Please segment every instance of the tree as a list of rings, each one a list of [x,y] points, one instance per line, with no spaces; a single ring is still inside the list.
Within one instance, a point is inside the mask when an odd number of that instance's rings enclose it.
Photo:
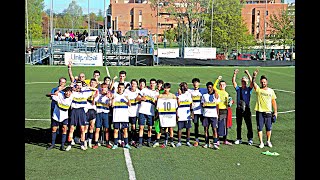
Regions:
[[[239,45],[241,47],[250,45],[254,42],[254,38],[249,32],[242,18],[241,13],[243,5],[239,0],[215,0],[213,3],[213,17],[209,14],[210,20],[207,19],[206,24],[205,35],[207,36],[206,43],[210,37],[210,30],[211,22],[211,18],[213,19],[212,36],[212,43],[214,47],[220,48],[224,49],[224,53],[227,58],[227,53],[230,48],[236,49]]]
[[[290,46],[293,42],[295,38],[295,18],[293,14],[292,15],[288,9],[286,10],[280,10],[278,14],[273,14],[270,16],[270,20],[268,24],[270,28],[272,28],[269,38],[273,40],[275,44],[283,46],[285,50],[285,46],[288,45]]]
[[[29,36],[33,38],[34,39],[40,38],[42,35],[42,17],[41,12],[43,11],[44,7],[44,0],[28,0],[27,3],[27,11],[29,11],[25,14],[29,16],[25,18],[29,19],[28,20],[28,26]],[[27,27],[26,25],[25,32],[26,37],[27,35]]]
[[[59,21],[57,25],[60,25],[56,27],[66,28],[70,28],[75,29],[83,28],[83,15],[82,17],[83,12],[81,7],[79,6],[75,0],[72,0],[67,9],[63,10],[62,17],[61,19],[58,19]]]

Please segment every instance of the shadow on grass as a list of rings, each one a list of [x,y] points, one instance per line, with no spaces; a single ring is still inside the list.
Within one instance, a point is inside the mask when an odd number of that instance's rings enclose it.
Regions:
[[[31,128],[25,128],[24,131],[24,141],[25,143],[39,146],[44,147],[48,147],[49,144],[51,144],[51,128],[44,128],[35,127]],[[56,143],[59,144],[61,143],[61,133],[57,136]]]

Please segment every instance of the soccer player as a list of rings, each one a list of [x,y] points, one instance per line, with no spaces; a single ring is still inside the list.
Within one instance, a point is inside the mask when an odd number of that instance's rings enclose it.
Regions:
[[[82,150],[86,150],[85,145],[84,147],[85,135],[85,126],[87,122],[86,108],[87,106],[87,100],[92,94],[92,92],[88,91],[82,91],[83,87],[82,88],[82,83],[81,81],[77,81],[73,93],[73,100],[71,106],[70,125],[70,129],[68,137],[68,144],[69,144],[66,149],[66,151],[67,151],[71,150],[71,142],[72,140],[75,127],[78,125],[80,126],[80,131],[81,135],[80,140],[80,147]]]
[[[152,129],[154,121],[155,110],[156,101],[159,94],[159,93],[156,89],[156,79],[152,78],[149,82],[150,82],[150,89],[146,87],[140,90],[140,92],[138,96],[138,100],[142,102],[141,103],[139,109],[139,118],[138,122],[139,126],[139,142],[136,146],[137,148],[141,148],[142,147],[143,139],[144,125],[147,124],[148,126],[148,135],[147,144],[150,148],[152,146],[151,141]]]
[[[73,75],[72,70],[71,66],[72,68],[72,61],[69,61],[68,68],[68,73],[70,80],[72,84],[76,85],[76,83],[77,81],[81,81],[82,85],[82,87],[85,87],[89,85],[90,84],[88,84],[84,81],[86,80],[85,78],[85,74],[83,72],[79,73],[78,78],[78,80],[76,80],[74,76]]]
[[[222,136],[222,138],[223,144],[228,145],[232,145],[232,143],[227,140],[228,130],[227,125],[228,109],[228,102],[229,94],[225,89],[227,84],[226,83],[223,79],[222,81],[222,76],[218,76],[213,86],[214,91],[218,93],[219,95],[220,101],[218,104],[218,137]],[[217,86],[219,82],[219,88],[218,90]],[[218,145],[220,145],[220,141],[218,141]]]
[[[185,127],[187,136],[186,143],[187,146],[192,147],[192,146],[189,141],[190,141],[190,128],[192,127],[191,122],[192,99],[191,95],[188,91],[188,86],[186,82],[181,82],[179,85],[180,90],[181,94],[179,94],[177,98],[178,100],[177,118],[178,120],[178,142],[176,145],[176,147],[180,147],[181,146],[181,142],[182,130]]]
[[[159,142],[161,135],[160,119],[159,118],[157,109],[155,107],[155,109],[154,126],[156,134],[156,139],[153,145],[153,147],[155,147],[159,146]],[[159,79],[156,81],[157,85],[156,91],[158,91],[160,95],[161,94],[164,92],[163,85],[164,84],[163,80]]]
[[[158,111],[160,121],[160,125],[162,129],[163,127],[165,131],[165,139],[164,144],[162,144],[161,148],[165,148],[167,146],[168,140],[168,130],[169,132],[170,140],[170,144],[172,147],[176,147],[175,146],[173,139],[174,134],[173,133],[173,129],[176,125],[176,120],[178,104],[177,103],[177,98],[174,94],[170,93],[171,84],[169,83],[164,83],[164,92],[158,96],[157,102],[157,106],[156,107]]]
[[[248,70],[245,70],[245,74],[248,76],[243,76],[241,79],[241,86],[238,86],[236,82],[236,76],[240,70],[236,69],[235,68],[234,73],[232,79],[233,87],[235,88],[237,96],[236,95],[237,100],[236,115],[236,119],[237,129],[236,127],[237,133],[237,138],[235,142],[233,143],[237,144],[241,144],[242,143],[241,132],[242,120],[244,119],[247,129],[248,146],[253,144],[253,133],[252,122],[250,106],[250,99],[253,89],[252,78]],[[250,79],[250,84],[248,87],[248,82]]]
[[[97,79],[93,78],[90,80],[89,87],[82,91],[87,91],[91,92],[91,96],[87,99],[87,105],[86,109],[87,109],[86,115],[87,117],[87,121],[85,127],[85,140],[84,145],[86,149],[88,144],[89,148],[92,148],[92,142],[94,129],[95,125],[96,117],[96,106],[93,101],[98,92],[97,89],[98,84]],[[88,136],[88,132],[89,130],[89,134]]]
[[[112,96],[111,91],[108,90],[108,84],[104,83],[102,83],[100,87],[101,88],[97,96],[97,97],[94,98],[94,100],[96,107],[96,112],[97,112],[96,116],[96,120],[95,127],[96,125],[94,140],[94,146],[91,148],[96,149],[99,147],[98,142],[100,135],[100,131],[103,125],[105,134],[106,146],[107,148],[111,148],[111,146],[109,143],[109,124],[110,126],[109,119],[109,107],[111,106],[112,100]]]
[[[62,138],[60,150],[65,151],[65,149],[64,145],[66,141],[67,132],[68,118],[68,111],[71,105],[73,97],[72,94],[72,89],[73,88],[69,87],[64,88],[63,86],[59,86],[59,87],[55,93],[51,95],[52,100],[56,102],[54,108],[52,115],[51,128],[52,126],[52,137],[51,146],[47,148],[47,150],[51,150],[51,149],[55,148],[55,143],[57,134],[57,130],[60,124],[61,126],[62,124]],[[60,93],[58,92],[62,91],[65,93]]]
[[[127,75],[126,71],[123,70],[119,72],[119,81],[115,81],[113,85],[114,89],[112,90],[117,91],[117,87],[119,83],[124,83],[125,85],[125,89],[129,87],[130,86],[130,82],[125,81],[126,77],[126,73]],[[117,77],[116,75],[114,78],[114,81]]]
[[[193,88],[188,90],[191,94],[192,98],[192,114],[194,126],[195,141],[194,146],[198,146],[199,144],[199,124],[200,120],[202,123],[203,119],[202,110],[203,110],[200,102],[201,100],[202,95],[205,93],[207,93],[207,89],[201,88],[200,87],[200,79],[198,78],[193,78],[192,80]]]
[[[257,100],[255,106],[256,115],[256,119],[258,134],[259,139],[260,143],[259,148],[263,148],[264,147],[262,130],[265,125],[266,129],[266,137],[267,139],[266,144],[268,147],[272,147],[271,139],[272,123],[271,121],[272,117],[272,109],[275,116],[277,119],[277,107],[276,98],[277,98],[275,93],[274,90],[268,87],[268,80],[266,76],[262,75],[260,78],[260,83],[261,87],[258,86],[255,81],[256,77],[258,73],[258,69],[253,72],[252,80],[251,84],[252,83],[256,93]]]
[[[123,83],[119,83],[117,87],[117,91],[114,93],[114,97],[112,102],[113,110],[113,114],[114,134],[114,144],[111,149],[117,149],[118,147],[118,133],[119,129],[123,129],[123,133],[124,143],[125,144],[124,148],[132,149],[128,143],[128,135],[129,117],[129,113],[128,108],[131,104],[131,103],[127,96],[124,92],[125,88],[125,84]]]
[[[140,91],[138,88],[138,82],[136,79],[132,79],[131,82],[131,87],[127,89],[126,88],[124,93],[125,93],[128,97],[131,103],[131,106],[128,107],[129,115],[129,123],[131,126],[130,132],[129,134],[130,144],[135,147],[135,143],[137,139],[136,125],[138,113],[138,107],[137,102],[138,102],[137,98]]]
[[[209,127],[211,124],[213,136],[213,149],[219,149],[218,145],[218,141],[217,126],[218,116],[217,103],[220,101],[219,96],[217,92],[213,90],[213,83],[211,82],[207,82],[206,84],[208,92],[202,95],[201,104],[203,108],[203,116],[204,118],[202,124],[204,127],[205,139],[205,143],[204,148],[208,148],[210,147],[209,134]]]

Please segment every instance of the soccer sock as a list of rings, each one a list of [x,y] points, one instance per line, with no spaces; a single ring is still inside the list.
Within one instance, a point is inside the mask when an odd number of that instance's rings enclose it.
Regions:
[[[208,144],[209,144],[209,136],[206,136],[205,139],[205,143]]]
[[[195,127],[194,131],[195,135],[195,138],[198,143],[199,141],[198,137],[199,129],[199,124],[198,123],[194,123]]]
[[[189,142],[190,140],[190,138],[188,138],[187,137],[186,142]]]
[[[124,142],[126,146],[128,143],[128,138],[124,138]]]
[[[143,138],[144,137],[139,137],[139,144],[142,144]]]
[[[89,133],[89,139],[93,139],[93,133]]]
[[[166,131],[165,135],[165,139],[167,142],[168,138],[168,133]]]
[[[218,141],[218,138],[213,138],[213,141],[215,145]]]
[[[61,145],[63,148],[66,141],[66,137],[67,135],[66,134],[62,134],[62,140]]]
[[[108,145],[109,144],[109,140],[106,140],[106,144]]]
[[[84,146],[84,141],[81,141],[80,139],[80,145],[83,146]]]
[[[88,138],[88,133],[85,133],[85,140],[89,139]]]
[[[114,145],[118,145],[118,138],[114,138]]]
[[[173,142],[173,137],[170,137],[170,142]]]
[[[226,141],[226,136],[223,136],[222,139],[224,141]]]
[[[56,132],[52,132],[52,140],[51,144],[54,145],[55,145],[55,142],[57,134]]]
[[[150,143],[151,141],[151,137],[148,137],[147,142]]]

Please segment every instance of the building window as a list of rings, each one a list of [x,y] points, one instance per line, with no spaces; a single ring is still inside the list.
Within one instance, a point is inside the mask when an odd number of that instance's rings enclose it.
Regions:
[[[142,10],[139,10],[139,15],[142,15]]]
[[[142,26],[142,22],[139,22],[139,27],[141,30]]]

